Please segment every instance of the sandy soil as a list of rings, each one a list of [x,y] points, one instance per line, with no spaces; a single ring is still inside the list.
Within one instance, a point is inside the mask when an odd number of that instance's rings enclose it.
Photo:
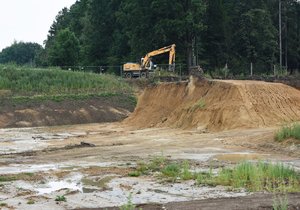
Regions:
[[[0,129],[0,206],[4,209],[78,209],[115,208],[128,202],[128,196],[132,195],[132,202],[146,209],[198,209],[199,204],[204,209],[271,209],[274,195],[270,194],[257,194],[248,192],[244,189],[233,190],[223,186],[210,187],[197,185],[193,180],[172,183],[163,181],[154,176],[129,177],[128,173],[134,171],[137,164],[142,161],[146,162],[155,157],[162,156],[174,161],[189,160],[193,171],[211,171],[217,174],[219,167],[230,167],[243,160],[256,161],[281,162],[300,171],[300,146],[299,141],[290,140],[283,143],[274,142],[274,134],[279,125],[300,119],[300,91],[282,84],[271,84],[263,82],[237,81],[199,81],[192,79],[189,83],[180,83],[164,84],[148,88],[141,96],[134,112],[128,119],[120,123],[92,124],[46,127]],[[299,193],[288,195],[290,209],[300,208]],[[54,200],[62,195],[66,198],[66,202]],[[24,110],[28,113],[35,114],[32,110]],[[2,122],[6,123],[6,118],[1,118]]]
[[[275,126],[294,121],[300,121],[300,91],[289,86],[279,83],[270,83],[258,81],[217,80],[208,81],[191,77],[190,82],[172,83],[166,83],[147,88],[140,97],[136,108],[133,114],[124,122],[138,128],[159,127],[166,127],[215,131]]]

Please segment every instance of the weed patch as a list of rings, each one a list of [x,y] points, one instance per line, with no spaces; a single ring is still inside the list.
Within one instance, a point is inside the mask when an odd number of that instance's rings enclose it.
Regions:
[[[273,200],[273,209],[276,210],[287,210],[288,208],[288,200],[286,195],[284,196],[275,196]]]
[[[62,202],[66,202],[66,197],[64,195],[60,196],[58,196],[60,195],[56,196],[55,201]]]
[[[184,180],[188,180],[195,179],[196,175],[192,172],[190,170],[190,165],[188,161],[184,161],[183,163],[179,163],[173,162],[167,159],[163,156],[160,156],[153,159],[148,163],[140,162],[138,163],[135,171],[129,173],[128,176],[137,177],[143,175],[148,175],[153,173],[157,173],[158,177],[159,177],[167,181],[175,182],[178,179]]]
[[[297,139],[300,140],[300,125],[299,123],[295,123],[288,126],[283,126],[275,135],[275,140],[280,142],[286,139],[291,138]]]
[[[197,180],[198,184],[216,185],[231,186],[235,188],[246,188],[247,190],[256,192],[257,191],[280,192],[300,192],[300,177],[298,173],[293,169],[282,164],[271,164],[259,162],[260,163],[253,163],[245,162],[239,164],[232,169],[225,168],[221,170],[217,176],[207,175],[198,175]]]

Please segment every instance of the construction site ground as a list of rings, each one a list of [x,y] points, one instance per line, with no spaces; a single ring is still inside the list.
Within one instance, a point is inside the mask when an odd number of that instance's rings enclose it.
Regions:
[[[253,193],[242,189],[232,190],[225,186],[199,186],[193,180],[172,182],[165,182],[153,175],[134,177],[129,176],[139,162],[162,156],[175,161],[188,160],[194,171],[218,170],[223,167],[230,167],[242,161],[263,161],[284,163],[300,171],[300,142],[292,139],[281,143],[274,141],[274,134],[284,122],[299,120],[299,107],[300,91],[280,84],[268,88],[269,83],[249,82],[215,82],[204,84],[198,81],[192,83],[176,84],[168,89],[169,83],[147,89],[140,98],[135,111],[128,119],[122,122],[44,127],[20,128],[0,128],[0,177],[2,181],[0,187],[0,206],[4,209],[115,209],[128,202],[130,196],[132,202],[143,209],[273,209],[274,194],[265,192]],[[290,209],[300,209],[300,193],[287,194]],[[153,100],[154,96],[161,97],[159,102],[151,102],[153,119],[149,113],[140,113],[147,100]],[[264,99],[263,103],[270,104],[270,108],[251,98],[256,92]],[[239,119],[242,112],[239,123],[228,123],[227,118]],[[227,99],[230,106],[217,107],[218,101],[224,105]],[[206,101],[206,107],[198,105],[199,99]],[[185,116],[192,116],[190,112],[195,114],[189,123]],[[62,195],[67,201],[54,201]],[[175,96],[172,101],[168,103],[168,94]],[[283,115],[267,111],[282,110]],[[216,102],[212,94],[220,92]],[[266,97],[270,94],[275,106]],[[246,105],[236,98],[249,101]],[[165,110],[161,114],[157,113],[158,108]],[[180,98],[188,102],[179,104]],[[168,105],[176,102],[171,110]],[[218,112],[214,117],[208,114]],[[233,112],[230,107],[240,111]],[[186,113],[179,114],[180,109]],[[281,94],[280,99],[275,95]],[[243,91],[249,95],[242,95]],[[213,118],[218,118],[217,122]]]

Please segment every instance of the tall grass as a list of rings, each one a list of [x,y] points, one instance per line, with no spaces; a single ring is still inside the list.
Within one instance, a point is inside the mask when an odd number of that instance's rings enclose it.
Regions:
[[[275,140],[280,141],[282,141],[289,138],[294,138],[300,140],[300,124],[298,123],[294,123],[288,126],[283,126],[275,135]]]
[[[70,94],[76,94],[80,93],[84,94],[101,93],[131,93],[132,91],[130,86],[120,78],[112,75],[96,74],[92,73],[78,72],[65,71],[58,69],[36,69],[25,67],[12,66],[4,65],[0,65],[0,90],[10,90],[11,94],[14,96],[51,95]]]
[[[245,188],[251,191],[258,191],[281,192],[300,192],[300,178],[299,174],[294,169],[284,165],[282,163],[274,164],[270,164],[261,162],[257,163],[244,162],[239,164],[232,169],[225,168],[220,171],[218,175],[213,177],[211,176],[202,177],[198,182],[200,184],[220,185],[227,186],[231,186],[235,188]]]

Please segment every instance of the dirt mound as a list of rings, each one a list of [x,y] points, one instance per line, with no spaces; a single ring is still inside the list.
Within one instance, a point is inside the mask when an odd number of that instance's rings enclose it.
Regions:
[[[147,88],[140,97],[136,108],[133,114],[124,121],[126,124],[140,128],[153,127],[161,127],[163,126],[181,128],[185,129],[194,128],[201,130],[217,131],[241,128],[268,127],[288,122],[300,120],[300,91],[296,89],[286,85],[278,83],[270,83],[258,81],[224,81],[218,80],[208,81],[191,78],[190,82],[162,84]]]
[[[66,125],[75,124],[92,123],[113,122],[122,120],[127,117],[134,108],[134,104],[125,96],[101,97],[91,99],[73,100],[66,100],[58,102],[52,101],[46,101],[18,104],[16,105],[9,102],[0,106],[0,128],[15,127],[30,127],[43,126]]]

